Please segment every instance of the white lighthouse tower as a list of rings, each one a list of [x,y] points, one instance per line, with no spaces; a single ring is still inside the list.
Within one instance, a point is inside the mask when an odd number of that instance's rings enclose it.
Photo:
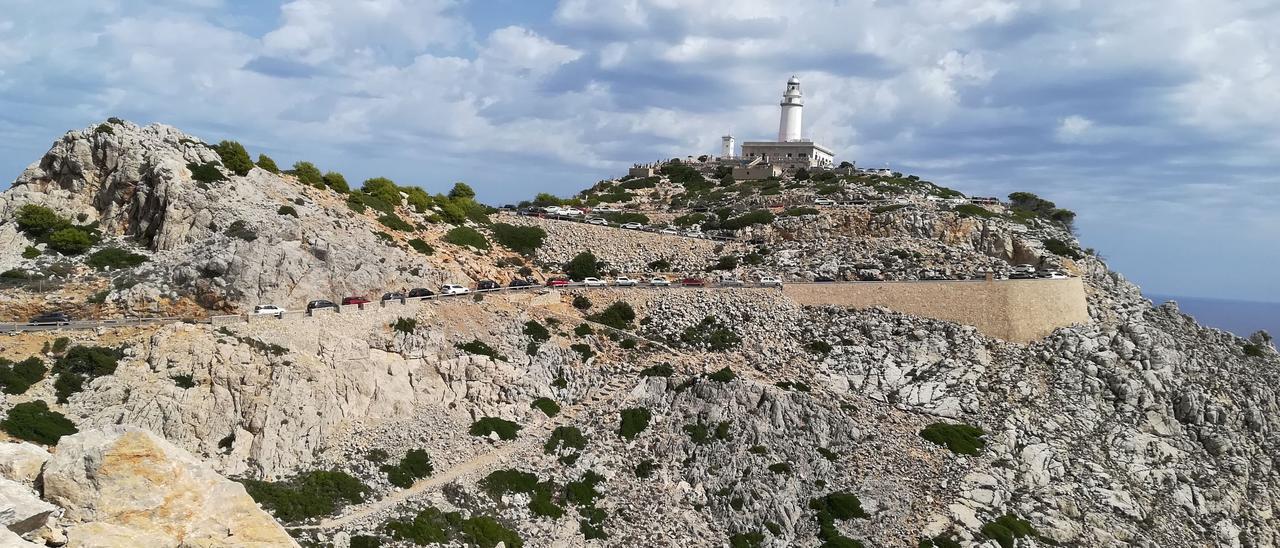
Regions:
[[[803,98],[800,89],[800,84],[797,77],[793,76],[788,80],[781,104],[781,117],[778,138],[778,142],[793,142],[801,140]]]
[[[736,156],[734,155],[735,147],[735,138],[731,135],[724,135],[722,138],[722,151],[721,158],[726,159],[732,159]]]

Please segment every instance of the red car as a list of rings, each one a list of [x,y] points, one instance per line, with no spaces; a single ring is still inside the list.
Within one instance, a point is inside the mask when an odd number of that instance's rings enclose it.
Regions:
[[[363,297],[355,296],[351,296],[343,299],[342,302],[343,305],[358,305],[370,303],[371,301]]]
[[[570,281],[564,278],[554,278],[547,281],[546,286],[549,287],[558,287],[565,286],[569,285]]]
[[[681,286],[692,287],[703,287],[707,285],[707,283],[704,279],[693,277],[685,277],[681,282]]]

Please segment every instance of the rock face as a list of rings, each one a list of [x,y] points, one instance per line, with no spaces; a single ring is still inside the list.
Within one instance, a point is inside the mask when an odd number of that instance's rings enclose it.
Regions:
[[[35,492],[28,487],[7,479],[0,478],[0,525],[13,532],[21,534],[31,532],[43,526],[59,509],[52,505],[39,499]]]
[[[131,427],[115,427],[83,432],[62,439],[53,458],[47,463],[43,476],[45,498],[66,510],[61,522],[67,529],[68,546],[137,546],[206,547],[219,546],[270,547],[297,546],[284,529],[254,503],[240,484],[225,479],[191,455],[147,431]]]

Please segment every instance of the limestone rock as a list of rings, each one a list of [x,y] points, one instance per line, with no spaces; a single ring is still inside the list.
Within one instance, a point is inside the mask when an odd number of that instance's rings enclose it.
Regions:
[[[0,479],[0,525],[16,533],[23,534],[36,530],[43,526],[49,518],[57,512],[58,508],[40,499],[31,488],[10,480]]]
[[[50,454],[44,449],[34,444],[27,442],[9,442],[0,444],[0,476],[29,486],[33,486],[45,462],[50,458]]]
[[[149,546],[246,546],[259,548],[296,545],[283,528],[257,506],[241,485],[224,478],[186,452],[145,430],[133,427],[118,426],[82,432],[61,438],[54,456],[47,464],[43,475],[45,497],[63,508],[70,546],[137,546],[140,538]]]

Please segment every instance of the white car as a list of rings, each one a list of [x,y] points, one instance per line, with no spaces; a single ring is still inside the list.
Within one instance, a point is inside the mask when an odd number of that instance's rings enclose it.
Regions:
[[[730,286],[739,287],[745,285],[741,280],[735,277],[731,276],[722,276],[719,281],[719,285],[723,287],[732,287]]]
[[[606,282],[595,277],[588,277],[583,279],[582,285],[586,287],[604,287],[607,285]]]
[[[608,221],[602,218],[598,217],[591,217],[586,220],[587,223],[597,225],[608,225]]]
[[[648,282],[650,286],[657,287],[665,287],[670,286],[671,282],[667,278],[660,276],[656,276],[651,278]]]
[[[679,235],[680,233],[676,230],[672,228],[668,227],[660,230],[660,234],[669,235]]]
[[[628,229],[638,230],[643,228],[642,224],[634,222],[630,222],[622,225],[621,224],[621,228]]]
[[[690,230],[685,232],[685,235],[689,237],[700,238],[705,237],[704,233],[699,230]]]
[[[762,276],[759,280],[759,285],[767,287],[782,287],[782,280],[780,277],[772,276]]]
[[[559,206],[549,206],[545,208],[544,207],[545,213],[550,214],[561,214],[564,209]]]
[[[638,280],[632,279],[626,276],[617,276],[614,280],[614,286],[634,286],[638,284]]]
[[[1068,279],[1071,277],[1066,274],[1060,271],[1054,270],[1042,274],[1037,277],[1044,279]]]
[[[560,210],[559,214],[566,216],[575,216],[584,215],[583,211],[578,209],[572,208],[565,208]]]
[[[281,315],[287,312],[286,310],[275,305],[256,305],[252,314],[257,315]]]
[[[592,210],[593,212],[598,213],[613,213],[618,211],[617,209],[610,207],[597,207]]]
[[[827,206],[833,206],[837,203],[833,200],[825,198],[816,198],[813,203],[816,205]]]
[[[467,294],[472,291],[466,286],[455,284],[445,284],[441,289],[441,295],[458,295]]]

